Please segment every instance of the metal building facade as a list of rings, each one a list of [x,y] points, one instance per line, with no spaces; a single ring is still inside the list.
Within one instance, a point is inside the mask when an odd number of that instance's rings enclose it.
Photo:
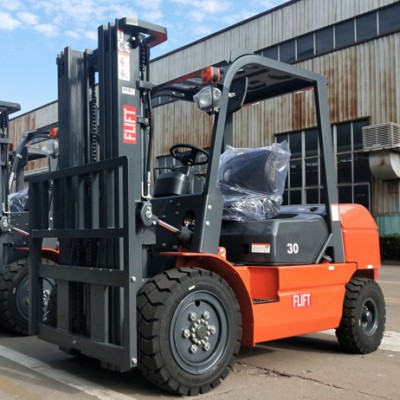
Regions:
[[[228,57],[232,49],[241,48],[267,55],[271,47],[313,34],[314,46],[318,34],[331,27],[335,29],[365,15],[375,19],[379,25],[381,16],[378,11],[395,6],[400,2],[391,0],[300,0],[289,2],[275,9],[238,24],[154,61],[152,65],[152,79],[161,82],[220,61]],[[367,126],[389,122],[400,123],[400,28],[396,31],[377,35],[319,54],[315,48],[312,55],[301,60],[290,60],[294,65],[326,75],[329,82],[329,98],[332,125],[363,120]],[[234,145],[240,147],[264,145],[275,141],[278,134],[315,128],[313,93],[306,92],[296,94],[251,107],[238,113],[234,122]],[[167,154],[169,146],[176,142],[191,143],[201,146],[207,146],[209,134],[208,118],[193,108],[177,102],[155,112],[155,125],[158,139],[155,154]],[[398,179],[385,181],[376,179],[370,174],[370,184],[368,206],[376,218],[382,233],[400,232],[400,184]],[[352,174],[357,175],[357,168]],[[308,200],[302,196],[302,201]]]
[[[297,56],[286,61],[327,76],[329,83],[329,99],[335,142],[339,142],[339,125],[348,123],[352,131],[361,120],[365,126],[391,122],[400,124],[400,29],[394,28],[387,31],[382,30],[386,9],[397,6],[400,1],[388,0],[293,0],[156,59],[151,63],[152,82],[159,83],[228,58],[231,50],[240,48],[274,57],[276,50],[280,56],[294,47]],[[276,141],[279,135],[301,132],[304,145],[306,135],[317,125],[313,115],[313,92],[303,92],[249,107],[237,114],[234,123],[234,145],[239,147],[264,145]],[[208,146],[211,122],[208,117],[190,105],[174,103],[154,110],[155,144],[154,154],[158,156],[167,155],[170,146],[177,142]],[[400,232],[400,179],[384,180],[376,179],[371,174],[368,178],[368,206],[375,217],[383,233]],[[23,130],[36,128],[52,122],[57,118],[53,103],[44,108],[14,119],[10,129],[18,136]],[[355,29],[356,40],[343,46],[337,46],[339,29],[350,27]],[[321,52],[319,40],[333,29],[333,48]],[[362,28],[371,21],[377,25],[377,34],[362,36]],[[312,48],[305,46],[305,57],[298,57],[302,43],[311,43]],[[352,175],[357,189],[357,168],[353,168]],[[305,186],[307,173],[303,167],[301,181]],[[302,201],[307,200],[307,191],[303,189],[301,195]],[[351,156],[352,160],[363,155],[359,148],[359,153]],[[337,154],[338,164],[346,158]],[[304,163],[306,154],[299,158]],[[256,130],[254,120],[260,128]]]

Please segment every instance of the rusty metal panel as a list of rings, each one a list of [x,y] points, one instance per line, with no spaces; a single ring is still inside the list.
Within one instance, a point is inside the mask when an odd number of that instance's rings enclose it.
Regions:
[[[154,109],[153,114],[155,144],[154,155],[162,155],[169,154],[169,149],[173,144],[182,143],[189,143],[201,147],[205,147],[209,146],[211,135],[212,121],[208,114],[201,112],[193,103],[181,102],[177,101]]]
[[[332,123],[355,120],[362,118],[370,118],[371,124],[393,121],[399,121],[400,98],[396,83],[400,81],[400,74],[399,67],[396,62],[396,52],[399,48],[400,34],[387,36],[361,44],[298,63],[299,66],[324,75],[328,78],[329,85],[328,90]],[[236,116],[234,122],[235,141],[242,146],[248,143],[265,143],[265,138],[272,142],[274,134],[279,133],[310,128],[316,125],[312,90],[271,100],[264,104],[248,107]],[[169,130],[175,126],[172,137],[177,138],[184,137],[190,141],[198,141],[199,127],[204,125],[204,116],[200,113],[192,113],[189,117],[186,111],[178,103],[173,106],[173,113],[168,109],[164,112],[161,107],[157,112],[166,113],[165,120],[156,121],[161,124],[167,142],[169,134],[165,134],[167,125]],[[262,131],[258,134],[246,138],[246,132],[251,132],[254,121],[258,121]],[[184,123],[185,132],[178,133],[181,118]],[[162,145],[159,150],[167,148]]]

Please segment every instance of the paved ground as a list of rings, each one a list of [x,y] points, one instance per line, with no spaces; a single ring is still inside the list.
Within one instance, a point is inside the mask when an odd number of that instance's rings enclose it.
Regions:
[[[253,349],[242,349],[238,361],[230,375],[218,388],[202,397],[214,400],[264,400],[268,399],[279,400],[301,399],[314,400],[334,399],[339,400],[400,400],[400,266],[383,266],[379,280],[385,295],[387,306],[387,328],[381,348],[375,353],[364,356],[342,354],[339,349],[332,331],[325,332],[261,344]],[[84,358],[75,358],[60,352],[56,346],[41,341],[34,337],[15,337],[0,330],[0,400],[144,400],[158,398],[174,399],[179,397],[168,395],[144,381],[136,371],[124,374],[115,373],[101,369],[95,361]]]

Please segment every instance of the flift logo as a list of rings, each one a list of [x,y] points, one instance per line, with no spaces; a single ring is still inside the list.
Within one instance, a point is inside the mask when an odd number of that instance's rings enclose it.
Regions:
[[[309,293],[302,293],[300,294],[296,294],[292,295],[292,302],[293,308],[299,308],[310,307],[311,305],[311,294]]]
[[[127,105],[123,105],[122,111],[122,115],[123,143],[130,144],[136,144],[137,137],[136,128],[136,107]]]

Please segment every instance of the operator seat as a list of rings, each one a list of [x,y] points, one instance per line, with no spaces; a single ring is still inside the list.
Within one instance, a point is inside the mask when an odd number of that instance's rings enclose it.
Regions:
[[[153,197],[188,194],[189,192],[191,171],[192,167],[208,164],[209,153],[204,149],[190,144],[179,143],[174,145],[170,149],[170,155],[180,163],[181,167],[164,173],[158,176],[155,182]]]
[[[180,195],[188,193],[190,181],[188,175],[179,169],[165,172],[159,175],[156,180],[155,183],[153,195],[155,197],[167,196],[176,195]]]

